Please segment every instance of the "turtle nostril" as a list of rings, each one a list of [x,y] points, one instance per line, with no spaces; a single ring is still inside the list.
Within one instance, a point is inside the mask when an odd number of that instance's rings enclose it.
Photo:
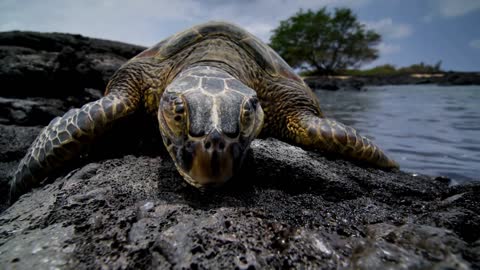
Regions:
[[[211,141],[210,143],[209,141],[204,144],[205,149],[209,149],[211,146]]]
[[[222,151],[225,149],[226,145],[226,143],[222,135],[216,130],[215,130],[211,132],[210,132],[208,136],[204,139],[204,149],[208,150],[209,149],[213,148],[214,151]]]

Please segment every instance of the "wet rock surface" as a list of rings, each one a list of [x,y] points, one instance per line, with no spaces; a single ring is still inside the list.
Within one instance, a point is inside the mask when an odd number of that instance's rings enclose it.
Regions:
[[[223,188],[203,193],[187,185],[178,174],[170,158],[161,150],[158,140],[145,138],[139,134],[124,132],[126,126],[120,126],[98,144],[97,154],[92,154],[49,179],[48,183],[23,196],[9,208],[6,204],[8,176],[49,117],[63,112],[78,103],[94,99],[103,84],[95,86],[83,85],[75,92],[33,97],[26,93],[15,95],[10,91],[0,93],[2,106],[0,120],[0,269],[106,269],[181,268],[204,269],[320,268],[327,269],[480,269],[480,184],[472,184],[450,187],[447,179],[411,175],[401,172],[387,172],[370,168],[363,168],[346,161],[329,159],[273,139],[259,139],[254,141],[241,173]],[[13,50],[35,54],[44,49],[20,43]],[[60,52],[63,45],[55,47],[57,35],[52,35],[52,48]],[[114,48],[100,53],[120,55]],[[98,47],[105,43],[83,38]],[[154,126],[149,133],[157,136]],[[79,37],[66,35],[68,40]]]

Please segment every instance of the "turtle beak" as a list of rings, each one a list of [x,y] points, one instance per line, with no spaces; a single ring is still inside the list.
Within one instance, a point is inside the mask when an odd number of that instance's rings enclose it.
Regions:
[[[239,144],[229,140],[226,136],[216,129],[213,129],[207,136],[199,140],[191,145],[191,157],[185,156],[190,162],[190,168],[184,168],[182,175],[191,184],[198,187],[218,186],[221,185],[230,179],[234,174],[237,168],[241,165],[242,155],[238,148],[239,148]]]

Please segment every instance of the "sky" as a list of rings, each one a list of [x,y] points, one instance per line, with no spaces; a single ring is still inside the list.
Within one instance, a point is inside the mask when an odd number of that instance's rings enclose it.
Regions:
[[[273,28],[278,27],[280,20],[286,20],[301,9],[309,9],[316,10],[325,6],[330,10],[339,7],[346,7],[352,9],[359,21],[382,35],[382,41],[378,46],[380,57],[362,68],[367,68],[388,63],[400,67],[422,62],[432,65],[442,60],[442,68],[446,70],[467,71],[480,71],[480,0],[248,0],[83,0],[0,0],[0,31],[21,30],[74,33],[87,36],[121,41],[146,46],[150,46],[173,34],[196,24],[212,20],[221,20],[236,23],[268,43]]]

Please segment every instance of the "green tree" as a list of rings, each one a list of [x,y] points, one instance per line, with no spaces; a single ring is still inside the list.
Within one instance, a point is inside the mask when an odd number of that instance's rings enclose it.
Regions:
[[[350,9],[344,8],[335,9],[333,15],[324,8],[315,12],[310,10],[305,11],[301,10],[287,20],[281,21],[279,26],[273,30],[273,34],[270,40],[270,46],[275,50],[292,66],[308,70],[312,70],[316,73],[331,73],[338,70],[343,70],[349,68],[357,68],[361,65],[376,59],[378,56],[378,51],[374,46],[378,44],[381,39],[380,35],[370,30],[366,30],[364,25],[360,23]]]
[[[405,67],[399,69],[400,72],[405,73],[427,73],[444,72],[441,68],[442,61],[441,60],[436,63],[437,64],[432,65],[426,64],[423,62],[418,63],[420,64],[415,64]]]

